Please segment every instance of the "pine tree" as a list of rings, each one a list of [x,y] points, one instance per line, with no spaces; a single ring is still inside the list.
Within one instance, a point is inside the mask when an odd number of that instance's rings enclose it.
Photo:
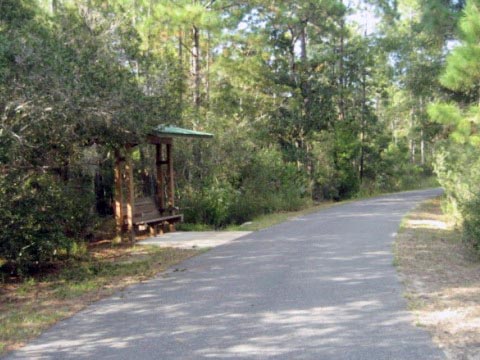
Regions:
[[[480,1],[471,0],[467,2],[464,15],[460,22],[461,42],[452,52],[447,58],[446,68],[440,79],[441,84],[448,89],[461,94],[461,101],[456,103],[438,103],[430,106],[429,113],[432,118],[441,123],[450,127],[451,131],[449,138],[458,143],[464,144],[469,143],[475,146],[480,145],[480,135],[476,129],[480,121],[480,6]]]
[[[474,0],[468,0],[466,6],[463,17],[460,21],[460,43],[447,58],[446,68],[440,79],[442,85],[455,93],[456,102],[447,102],[432,104],[429,108],[430,117],[445,126],[446,138],[438,154],[436,170],[450,200],[457,212],[464,228],[464,239],[473,245],[476,250],[480,252],[480,187],[477,182],[480,175],[480,135],[479,131],[480,117],[480,1]]]

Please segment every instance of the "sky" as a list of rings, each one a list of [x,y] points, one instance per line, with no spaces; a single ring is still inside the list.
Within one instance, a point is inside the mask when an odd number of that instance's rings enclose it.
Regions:
[[[379,18],[375,16],[373,7],[364,3],[360,0],[351,0],[348,5],[352,10],[352,14],[347,16],[347,22],[358,25],[358,31],[362,34],[366,32],[367,36],[375,32],[380,20]]]

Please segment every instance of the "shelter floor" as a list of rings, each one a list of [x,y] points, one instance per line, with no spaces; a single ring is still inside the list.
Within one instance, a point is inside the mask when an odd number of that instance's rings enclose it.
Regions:
[[[252,233],[248,231],[219,231],[191,232],[179,232],[168,233],[154,237],[149,238],[138,242],[139,245],[154,245],[162,247],[170,247],[187,249],[194,248],[210,248],[229,243],[236,239]]]

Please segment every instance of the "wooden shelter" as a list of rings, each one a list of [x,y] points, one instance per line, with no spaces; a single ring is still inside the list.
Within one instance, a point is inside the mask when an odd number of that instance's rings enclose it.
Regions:
[[[130,143],[125,145],[125,155],[123,156],[120,151],[116,152],[114,175],[115,185],[115,214],[117,233],[127,233],[131,241],[135,242],[135,229],[142,227],[148,227],[152,236],[163,232],[168,225],[169,231],[175,231],[175,223],[183,220],[183,215],[178,213],[178,209],[175,205],[174,173],[173,166],[173,137],[212,138],[213,134],[185,129],[170,125],[159,125],[153,129],[147,137],[147,142],[156,147],[156,157],[155,161],[156,175],[155,198],[144,197],[136,198],[134,185],[132,151],[137,144]],[[125,194],[121,189],[125,188]]]

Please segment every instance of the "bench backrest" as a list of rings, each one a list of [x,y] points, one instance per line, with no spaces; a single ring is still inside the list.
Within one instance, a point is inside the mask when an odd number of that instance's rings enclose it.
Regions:
[[[153,199],[149,197],[135,199],[134,211],[133,216],[133,223],[137,223],[160,218],[161,215]],[[123,206],[123,214],[126,214],[127,208],[126,203]]]

